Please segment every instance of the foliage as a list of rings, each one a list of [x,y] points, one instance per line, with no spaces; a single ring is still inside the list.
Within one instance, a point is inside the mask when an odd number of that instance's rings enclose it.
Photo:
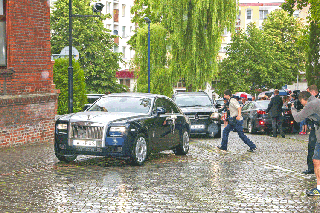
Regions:
[[[234,91],[244,91],[252,93],[257,89],[262,88],[280,88],[284,85],[290,83],[295,79],[299,69],[302,69],[304,62],[303,53],[298,52],[302,43],[300,40],[302,26],[300,22],[282,10],[272,12],[264,22],[262,30],[257,29],[254,23],[249,24],[246,32],[241,31],[232,35],[232,43],[228,46],[227,51],[228,58],[224,59],[220,64],[220,70],[219,75],[220,79],[219,90],[221,94],[224,89],[228,88]]]
[[[169,96],[172,94],[172,82],[170,70],[166,68],[166,48],[167,44],[166,37],[167,31],[162,25],[158,24],[151,24],[150,29],[151,27],[152,34],[150,34],[150,47],[157,47],[150,51],[150,65],[152,70],[152,74],[150,71],[150,90],[152,93],[163,94]],[[135,69],[140,70],[138,74],[137,85],[137,90],[140,92],[148,92],[148,63],[146,63],[148,59],[148,27],[146,24],[144,27],[139,29],[137,34],[136,41],[136,56],[134,60]]]
[[[308,54],[306,70],[306,74],[308,85],[311,85],[316,84],[319,89],[320,87],[320,62],[319,64],[320,58],[319,52],[320,48],[320,27],[313,20],[310,24],[310,32],[308,50]]]
[[[281,6],[283,9],[287,11],[291,14],[293,14],[294,10],[297,9],[301,10],[304,7],[308,7],[306,6],[310,5],[309,12],[310,13],[309,20],[315,22],[313,23],[317,23],[319,26],[320,28],[320,1],[318,0],[286,0]]]
[[[153,45],[151,45],[151,52],[155,51],[159,48],[162,48],[160,52],[166,51],[165,64],[167,66],[163,67],[163,62],[151,59],[155,63],[159,62],[161,64],[152,64],[151,73],[156,73],[163,76],[167,75],[167,84],[172,86],[182,79],[191,90],[196,90],[200,88],[204,88],[206,82],[211,82],[212,78],[216,76],[216,60],[221,42],[221,36],[225,28],[232,32],[234,26],[236,15],[238,11],[236,1],[232,0],[182,0],[178,1],[174,0],[136,0],[134,8],[133,6],[131,12],[135,14],[133,21],[138,24],[141,29],[146,25],[142,17],[149,17],[152,23],[161,25],[166,31],[163,38],[153,41]],[[131,38],[130,42],[136,52],[136,57],[141,57],[143,48],[139,47],[138,40],[139,35]],[[145,57],[135,61],[136,65],[148,64]],[[162,78],[152,79],[154,85],[161,85]],[[140,72],[144,72],[145,67],[140,67]],[[165,40],[166,46],[160,44]],[[142,33],[147,36],[142,30],[136,33]],[[147,81],[140,80],[139,84]],[[151,30],[151,35],[156,33]],[[153,69],[158,68],[159,72]],[[139,78],[144,76],[139,74]],[[146,88],[142,84],[141,88]]]
[[[73,38],[73,46],[79,51],[80,55],[79,61],[85,73],[85,78],[87,86],[87,90],[91,93],[102,93],[122,91],[124,90],[123,86],[116,83],[115,75],[119,68],[118,62],[121,60],[121,53],[114,53],[112,50],[115,44],[113,40],[114,36],[109,34],[110,30],[105,28],[102,21],[110,17],[110,15],[101,15],[101,18],[93,17],[88,17],[84,18],[80,17],[73,17],[73,30],[72,34]],[[69,0],[59,0],[54,3],[53,10],[51,14],[51,25],[52,35],[51,39],[52,53],[59,53],[63,48],[69,44],[69,15],[69,9],[68,4]],[[73,14],[84,15],[93,15],[92,8],[90,5],[91,0],[73,0],[73,6],[72,8]]]
[[[53,69],[53,80],[55,85],[57,89],[60,89],[60,92],[58,100],[58,114],[64,114],[68,113],[68,99],[69,101],[68,92],[68,74],[67,70],[69,65],[69,60],[66,58],[55,59],[55,63]],[[74,112],[82,111],[83,107],[87,102],[86,92],[85,88],[86,86],[85,82],[84,71],[80,67],[79,62],[73,60],[73,68],[74,66],[73,75],[73,81],[74,85],[73,90],[73,98]]]
[[[282,3],[282,8],[292,14],[296,8],[301,9],[309,5],[310,6],[308,20],[309,18],[309,32],[308,30],[309,35],[307,36],[308,42],[306,47],[307,57],[306,70],[306,74],[308,85],[316,84],[319,88],[320,84],[319,75],[320,70],[319,59],[320,59],[319,54],[320,40],[319,36],[320,28],[320,0],[287,0],[283,5]]]

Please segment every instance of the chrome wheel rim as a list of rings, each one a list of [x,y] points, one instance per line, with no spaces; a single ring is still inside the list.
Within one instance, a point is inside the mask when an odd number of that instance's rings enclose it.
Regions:
[[[142,137],[138,138],[138,139],[136,143],[135,153],[137,161],[137,162],[142,163],[144,161],[145,161],[147,154],[147,145],[146,140]]]
[[[184,132],[183,136],[182,147],[184,152],[187,152],[189,149],[189,137],[188,132]]]

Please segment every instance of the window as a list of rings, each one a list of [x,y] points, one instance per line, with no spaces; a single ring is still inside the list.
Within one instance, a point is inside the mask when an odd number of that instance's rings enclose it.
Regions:
[[[124,4],[122,4],[122,17],[125,17],[125,11],[126,5]]]
[[[266,19],[268,14],[268,10],[259,10],[259,14],[260,20],[262,20]]]
[[[129,89],[130,87],[130,79],[125,79],[125,84]]]
[[[126,26],[122,26],[122,36],[123,38],[126,37]]]
[[[247,11],[247,19],[251,20],[252,11],[253,10],[249,9]]]
[[[124,45],[122,48],[123,58],[127,58],[125,56],[126,48]]]
[[[125,79],[119,79],[121,85],[123,85],[123,80]]]
[[[119,50],[118,46],[114,46],[114,52],[118,52]]]
[[[6,52],[6,17],[5,6],[6,0],[0,0],[0,66],[6,66],[7,57]]]
[[[107,6],[107,13],[111,13],[111,2],[107,2],[106,4]]]

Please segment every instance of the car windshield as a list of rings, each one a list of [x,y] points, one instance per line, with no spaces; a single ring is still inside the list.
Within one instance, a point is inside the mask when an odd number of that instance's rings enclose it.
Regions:
[[[210,100],[207,96],[188,96],[184,95],[182,96],[177,96],[175,100],[175,102],[178,106],[182,107],[186,107],[203,106],[212,106],[212,104]]]
[[[267,109],[268,107],[268,103],[269,105],[270,101],[258,101],[256,102],[258,106],[258,108],[263,109]]]
[[[224,100],[217,100],[217,104],[224,105]]]
[[[88,111],[94,111],[115,112],[124,112],[143,113],[148,113],[151,107],[151,103],[152,101],[150,98],[138,97],[118,96],[114,97],[110,96],[112,97],[104,97],[102,98],[93,105]]]

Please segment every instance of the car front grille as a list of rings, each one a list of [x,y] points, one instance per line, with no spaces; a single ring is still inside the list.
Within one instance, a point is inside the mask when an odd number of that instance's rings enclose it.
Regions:
[[[104,127],[100,126],[85,126],[75,125],[71,125],[71,138],[76,139],[102,139],[103,137],[103,133]]]
[[[187,114],[186,116],[190,119],[207,119],[211,116],[209,115],[195,115]]]

